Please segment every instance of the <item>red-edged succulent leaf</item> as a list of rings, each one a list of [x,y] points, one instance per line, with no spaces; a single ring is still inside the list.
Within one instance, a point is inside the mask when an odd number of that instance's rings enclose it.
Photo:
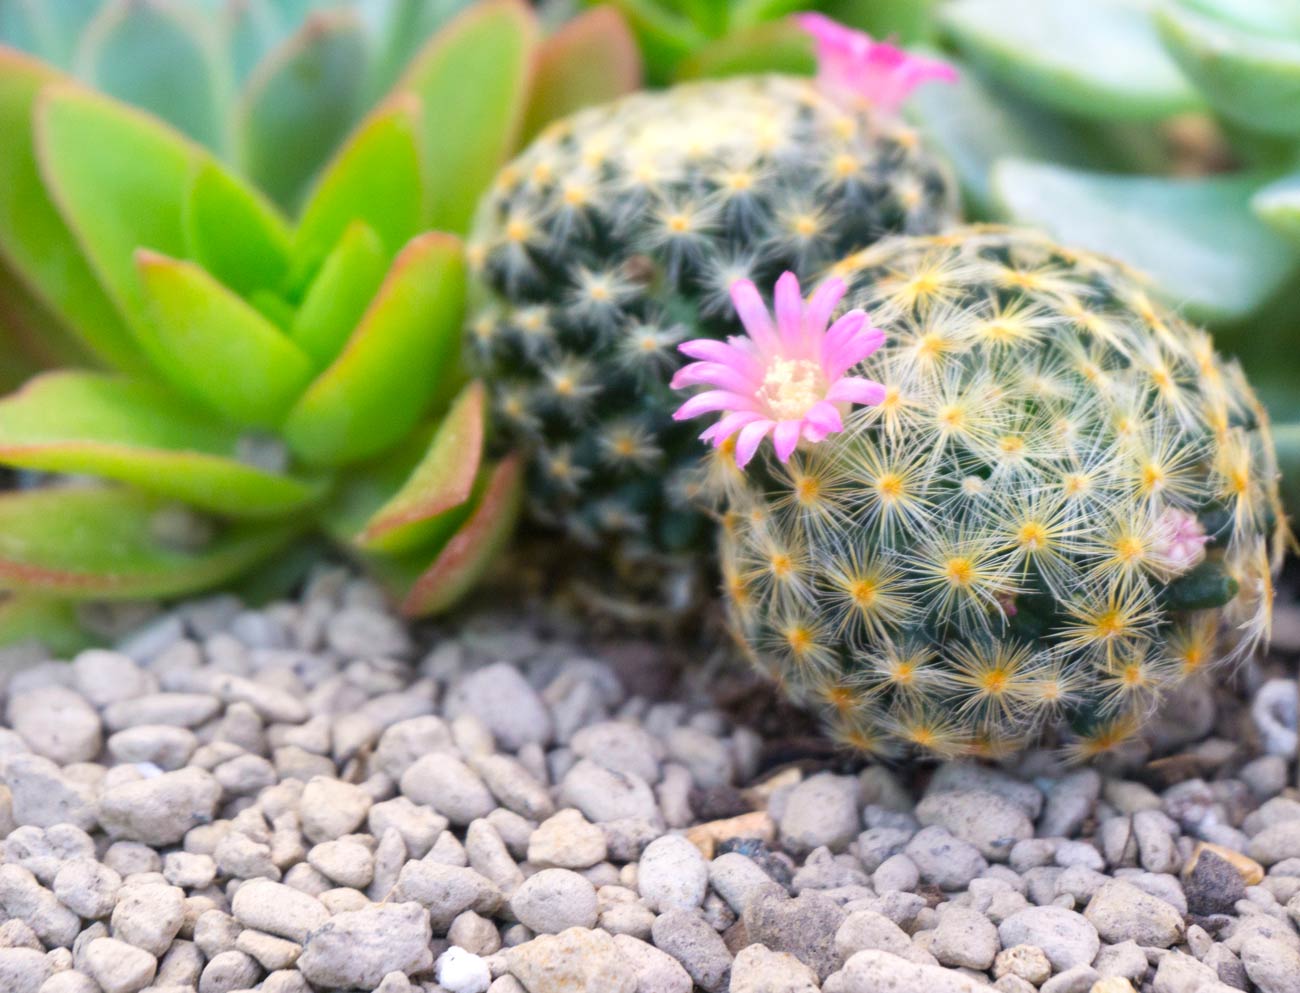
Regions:
[[[401,604],[402,611],[408,616],[424,616],[444,611],[468,592],[492,560],[505,546],[513,532],[522,502],[522,470],[517,456],[510,456],[491,470],[473,513],[443,547],[433,562],[412,583]]]
[[[585,106],[608,101],[639,88],[642,77],[642,60],[635,38],[621,14],[610,7],[600,6],[587,11],[568,22],[542,44],[538,50],[530,99],[523,129],[523,141],[531,138],[548,122],[565,116]]]
[[[193,411],[178,398],[150,383],[97,372],[49,372],[30,381],[22,390],[0,400],[0,464],[55,472],[90,474],[126,483],[156,495],[178,499],[206,510],[241,517],[284,515],[321,496],[322,484],[265,471],[237,460],[241,440],[237,430]]]
[[[354,221],[346,229],[331,253],[327,256],[307,290],[290,326],[290,336],[312,359],[317,369],[322,369],[336,358],[382,284],[391,256],[374,230],[361,221]]]
[[[75,605],[69,601],[44,597],[9,593],[0,597],[0,646],[8,646],[28,642],[37,642],[53,653],[67,657],[92,644],[92,640],[78,622]]]
[[[236,124],[237,157],[244,172],[285,209],[294,208],[310,180],[348,132],[362,111],[363,67],[367,56],[365,32],[355,12],[345,9],[320,10],[308,15],[300,30],[259,62],[241,98]]]
[[[471,496],[481,463],[485,429],[485,389],[480,382],[472,382],[460,393],[441,422],[425,454],[403,485],[370,519],[356,541],[366,549],[399,554],[425,542],[431,529],[437,529],[439,517],[464,505]]]
[[[303,525],[296,523],[270,525],[258,523],[219,524],[191,520],[183,509],[134,490],[68,487],[0,493],[0,589],[67,598],[125,599],[183,595],[222,583],[281,550]],[[208,523],[214,530],[209,534],[199,534]]]
[[[424,207],[418,137],[419,101],[409,94],[399,94],[369,116],[342,147],[327,167],[304,205],[294,244],[295,263],[300,272],[312,272],[353,222],[362,221],[376,233],[391,256],[419,229]]]
[[[189,257],[195,260],[227,287],[244,296],[260,290],[278,290],[287,272],[289,261],[290,233],[286,223],[276,210],[253,190],[208,160],[197,165],[185,197],[182,221]]]
[[[43,63],[0,47],[0,161],[0,255],[38,298],[101,360],[125,371],[145,371],[148,364],[137,348],[129,330],[92,271],[77,240],[56,209],[38,170],[33,131],[33,111],[41,88],[65,78]]]
[[[197,265],[141,249],[136,255],[143,292],[144,314],[139,331],[140,340],[150,358],[174,388],[239,424],[275,427],[311,378],[311,363],[306,354],[253,307],[227,289]]]
[[[515,143],[525,112],[537,34],[536,16],[519,0],[486,0],[463,13],[442,29],[416,57],[395,89],[416,93],[422,106],[423,172],[429,205],[425,226],[464,234],[475,205]]]
[[[449,234],[431,232],[415,237],[397,257],[380,290],[337,359],[311,385],[286,418],[283,432],[293,451],[309,464],[336,465],[367,459],[391,447],[415,427],[419,420],[442,397],[454,372],[465,293],[465,266],[461,242]]]

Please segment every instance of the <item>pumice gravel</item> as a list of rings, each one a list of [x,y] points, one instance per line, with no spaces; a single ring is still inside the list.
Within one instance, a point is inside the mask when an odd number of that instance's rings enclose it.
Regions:
[[[297,600],[250,611],[229,595],[192,601],[158,614],[109,650],[86,650],[71,661],[13,656],[5,661],[0,756],[0,987],[3,993],[901,993],[1300,993],[1300,793],[1295,788],[1296,638],[1241,673],[1238,689],[1192,693],[1154,721],[1149,742],[1091,768],[1067,767],[1045,750],[990,765],[959,761],[894,770],[807,751],[804,760],[771,765],[768,755],[791,753],[714,706],[703,673],[680,676],[669,699],[649,699],[626,689],[654,646],[583,648],[574,624],[525,610],[470,613],[455,629],[414,632],[395,618],[369,583],[336,569],[316,573]],[[1279,632],[1300,632],[1299,607],[1281,604]]]

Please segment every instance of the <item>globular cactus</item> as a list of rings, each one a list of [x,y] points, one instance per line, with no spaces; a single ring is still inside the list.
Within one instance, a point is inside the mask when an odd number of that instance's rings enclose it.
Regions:
[[[1128,737],[1168,687],[1245,654],[1269,633],[1273,570],[1285,538],[1267,417],[1235,363],[1219,358],[1208,335],[1152,302],[1138,276],[1103,258],[1062,248],[1036,234],[973,227],[938,237],[891,239],[846,259],[802,310],[797,288],[778,285],[774,326],[751,286],[734,290],[751,333],[680,373],[679,384],[712,383],[717,389],[692,398],[679,414],[729,411],[708,436],[718,445],[710,472],[727,490],[721,544],[726,593],[735,630],[752,655],[798,698],[825,705],[838,740],[866,751],[994,754],[1022,745],[1059,722],[1073,729],[1073,753],[1087,757]],[[839,293],[851,311],[821,336]]]
[[[690,506],[684,470],[699,459],[693,432],[673,423],[669,378],[681,362],[676,345],[697,334],[720,337],[737,329],[727,303],[727,287],[740,276],[769,281],[786,268],[808,275],[890,232],[931,233],[953,222],[955,203],[949,179],[901,121],[844,98],[843,88],[889,85],[890,108],[906,88],[947,67],[899,55],[889,67],[872,64],[873,78],[840,73],[840,100],[827,95],[827,82],[780,76],[737,78],[630,96],[555,124],[503,172],[481,206],[468,251],[477,284],[476,309],[467,327],[473,369],[491,383],[496,428],[529,458],[528,490],[533,518],[635,563],[707,547],[708,521]]]

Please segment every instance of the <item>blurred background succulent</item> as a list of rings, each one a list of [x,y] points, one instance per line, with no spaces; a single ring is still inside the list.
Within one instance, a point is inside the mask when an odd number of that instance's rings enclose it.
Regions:
[[[816,8],[877,35],[937,49],[961,70],[957,86],[923,89],[909,105],[908,115],[933,148],[951,162],[962,187],[969,219],[1021,222],[1127,262],[1152,277],[1158,297],[1214,331],[1221,347],[1241,358],[1274,421],[1289,508],[1300,510],[1300,390],[1300,311],[1294,305],[1300,277],[1300,0],[836,0],[824,3],[745,2],[693,3],[686,0],[622,0],[655,80],[723,76],[772,68],[812,73],[812,50],[788,12]]]
[[[43,372],[0,402],[0,464],[38,473],[41,484],[0,493],[0,586],[13,592],[0,610],[0,635],[31,634],[69,619],[71,601],[175,596],[235,580],[256,565],[264,584],[292,565],[301,543],[325,536],[376,571],[410,615],[435,612],[462,594],[510,531],[520,488],[516,462],[483,460],[484,390],[461,375],[458,356],[466,285],[461,235],[478,196],[515,144],[551,117],[637,86],[636,48],[617,13],[592,10],[543,41],[532,11],[513,0],[488,0],[459,15],[427,43],[312,178],[293,215],[284,213],[252,180],[157,117],[80,84],[44,61],[0,47],[0,246],[3,310],[39,363],[77,366]],[[22,372],[19,348],[3,348],[10,379]]]

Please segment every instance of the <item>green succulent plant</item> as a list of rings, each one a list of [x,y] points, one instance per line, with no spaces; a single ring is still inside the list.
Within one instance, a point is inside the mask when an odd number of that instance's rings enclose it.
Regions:
[[[510,0],[494,0],[463,13],[433,38],[322,168],[291,221],[249,180],[158,118],[77,83],[40,60],[0,47],[0,253],[4,310],[21,313],[23,330],[55,360],[82,364],[41,373],[0,402],[0,464],[51,475],[52,484],[0,493],[0,587],[13,592],[0,609],[0,636],[53,633],[74,600],[175,596],[273,570],[301,540],[324,536],[371,568],[411,615],[438,611],[464,592],[510,531],[520,493],[518,461],[483,459],[484,389],[465,380],[458,363],[467,272],[460,237],[479,194],[520,137],[586,101],[608,99],[637,85],[633,45],[617,14],[594,10],[543,42],[529,8]]]
[[[727,598],[736,633],[756,660],[799,699],[823,707],[839,740],[867,751],[995,755],[1020,747],[1057,723],[1070,728],[1075,754],[1086,757],[1125,740],[1167,690],[1246,654],[1269,633],[1275,571],[1287,542],[1268,418],[1236,363],[1221,359],[1208,335],[1154,301],[1143,278],[1100,255],[1064,249],[1038,233],[976,227],[928,238],[890,237],[835,267],[848,288],[839,310],[859,310],[883,333],[883,344],[851,372],[880,388],[870,405],[842,409],[842,428],[778,457],[780,434],[739,472],[755,436],[716,449],[714,475],[726,488],[721,550]],[[787,377],[771,397],[769,372],[761,401],[805,407],[806,385]],[[737,370],[764,353],[762,343],[735,357]],[[779,285],[777,318],[783,342],[799,319],[782,319]]]
[[[699,455],[693,429],[672,421],[671,373],[682,361],[675,346],[698,332],[721,338],[736,329],[726,290],[735,277],[773,278],[785,268],[812,275],[850,251],[893,231],[930,233],[955,222],[955,193],[943,169],[892,116],[846,110],[807,79],[772,75],[686,84],[589,109],[553,125],[504,170],[485,199],[468,245],[475,278],[467,339],[472,371],[486,379],[493,396],[494,425],[527,458],[528,502],[533,518],[610,557],[629,583],[677,571],[690,573],[709,548],[710,523],[693,504],[691,476]]]

